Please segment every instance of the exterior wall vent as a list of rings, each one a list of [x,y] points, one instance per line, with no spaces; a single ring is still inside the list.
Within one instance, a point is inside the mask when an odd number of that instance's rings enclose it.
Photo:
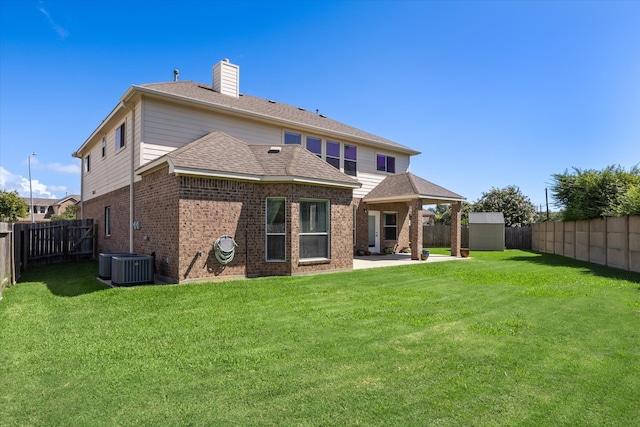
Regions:
[[[102,279],[111,279],[111,273],[112,257],[117,256],[124,257],[133,256],[137,255],[133,253],[124,252],[126,253],[99,253],[99,277]]]
[[[227,58],[215,64],[212,70],[212,86],[213,90],[222,94],[238,98],[239,96],[239,66],[230,63]]]
[[[113,285],[124,286],[153,283],[154,279],[154,256],[128,256],[124,257],[114,256],[112,259],[112,263],[111,267],[112,273],[111,281]]]
[[[277,146],[271,146],[268,151],[268,153],[280,153],[281,151],[281,147]]]

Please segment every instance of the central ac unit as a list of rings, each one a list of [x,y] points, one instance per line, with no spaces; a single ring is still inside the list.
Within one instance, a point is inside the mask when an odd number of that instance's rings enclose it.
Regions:
[[[99,277],[103,279],[111,279],[111,269],[112,257],[117,256],[123,257],[130,256],[136,256],[136,254],[126,252],[128,253],[99,253]]]
[[[111,284],[121,286],[153,283],[154,279],[154,256],[113,256],[111,266]]]

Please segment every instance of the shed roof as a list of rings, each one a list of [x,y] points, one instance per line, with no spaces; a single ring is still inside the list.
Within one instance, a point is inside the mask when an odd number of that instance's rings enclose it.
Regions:
[[[139,168],[137,172],[142,175],[157,169],[165,164],[169,164],[169,172],[183,175],[204,176],[244,180],[270,182],[294,182],[318,185],[358,188],[361,184],[353,178],[341,172],[312,153],[298,145],[280,145],[273,148],[267,145],[249,145],[220,131],[214,131],[165,155]]]
[[[504,216],[502,212],[469,212],[469,224],[505,224]]]
[[[401,201],[405,200],[424,199],[424,204],[435,203],[443,203],[466,200],[464,197],[415,175],[410,172],[399,174],[389,175],[364,197],[364,201],[368,203]]]

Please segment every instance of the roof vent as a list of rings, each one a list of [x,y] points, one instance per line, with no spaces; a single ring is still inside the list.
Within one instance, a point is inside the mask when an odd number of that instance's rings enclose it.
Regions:
[[[179,71],[178,69],[174,69],[173,73],[174,75],[174,82],[178,81],[179,77]]]
[[[269,148],[268,153],[280,153],[282,147],[278,146],[273,146]]]

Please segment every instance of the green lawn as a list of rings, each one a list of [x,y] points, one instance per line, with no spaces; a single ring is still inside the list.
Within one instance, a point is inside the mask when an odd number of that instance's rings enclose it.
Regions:
[[[640,275],[590,265],[555,256],[519,251],[471,254],[474,259],[291,278],[268,278],[200,284],[109,289],[96,281],[97,263],[87,262],[34,269],[25,274],[23,283],[4,291],[0,307],[0,425],[51,426],[174,425],[252,425],[581,426],[640,426]]]

